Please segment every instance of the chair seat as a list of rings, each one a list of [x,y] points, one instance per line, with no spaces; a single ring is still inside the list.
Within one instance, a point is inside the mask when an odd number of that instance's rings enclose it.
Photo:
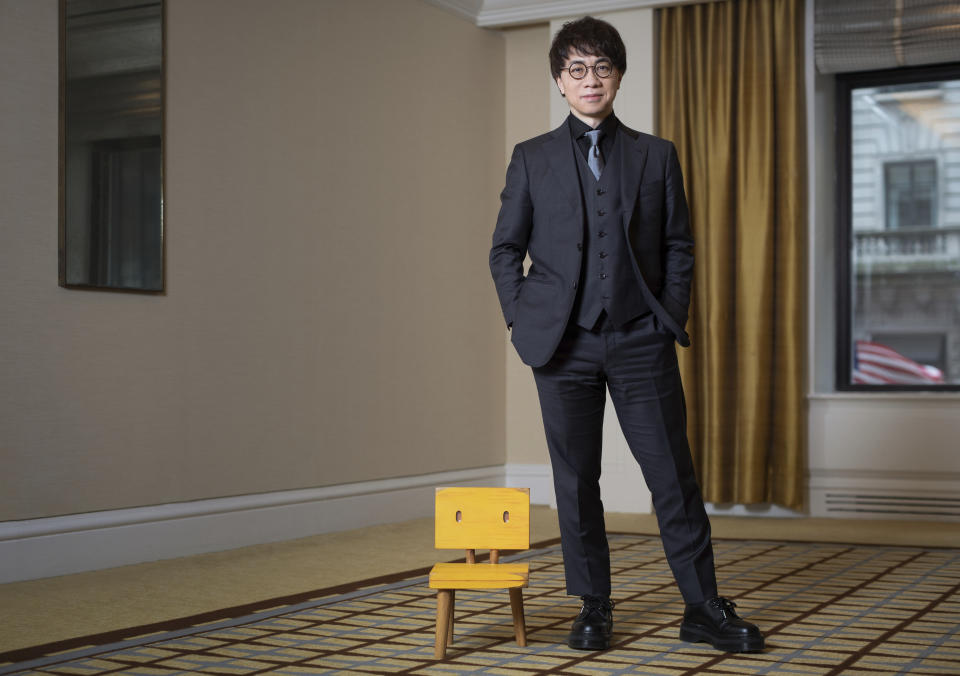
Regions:
[[[529,563],[504,563],[500,564],[480,563],[437,563],[429,574],[429,587],[436,589],[497,589],[527,587],[529,578]]]

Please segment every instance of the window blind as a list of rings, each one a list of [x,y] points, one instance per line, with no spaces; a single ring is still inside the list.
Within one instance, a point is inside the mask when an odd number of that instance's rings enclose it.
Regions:
[[[943,0],[815,0],[815,57],[818,70],[823,73],[851,72],[960,61],[960,2]]]

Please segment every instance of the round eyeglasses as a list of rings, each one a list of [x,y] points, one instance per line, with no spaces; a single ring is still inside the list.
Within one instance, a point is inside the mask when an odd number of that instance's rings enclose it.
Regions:
[[[611,76],[614,69],[612,63],[605,61],[601,61],[592,66],[588,66],[581,62],[574,62],[568,67],[560,70],[567,70],[572,78],[579,80],[585,77],[591,68],[597,77],[602,78],[607,78]]]

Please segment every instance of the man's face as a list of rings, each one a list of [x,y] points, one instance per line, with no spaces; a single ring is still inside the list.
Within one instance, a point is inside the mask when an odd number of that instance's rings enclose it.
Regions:
[[[597,125],[612,112],[614,100],[620,85],[622,74],[615,69],[607,57],[585,55],[572,49],[565,62],[564,67],[556,81],[561,93],[564,94],[572,113],[577,117],[593,127]],[[581,65],[587,68],[585,76],[581,79],[577,79],[571,75],[570,68],[574,67],[574,75]],[[605,65],[611,69],[609,77],[599,77],[595,69],[599,64],[602,75]]]

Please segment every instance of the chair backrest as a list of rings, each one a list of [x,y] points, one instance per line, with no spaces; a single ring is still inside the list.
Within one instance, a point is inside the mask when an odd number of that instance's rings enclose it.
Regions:
[[[435,548],[440,549],[506,549],[521,550],[529,548],[530,532],[529,505],[529,488],[475,487],[445,487],[436,489],[435,504]]]

